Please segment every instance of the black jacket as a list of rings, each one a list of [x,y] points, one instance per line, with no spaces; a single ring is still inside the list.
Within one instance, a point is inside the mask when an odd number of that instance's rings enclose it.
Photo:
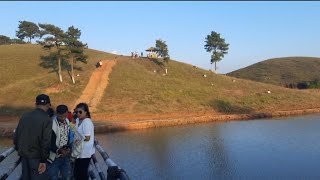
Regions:
[[[52,126],[52,122],[47,113],[41,109],[37,108],[30,112],[23,115],[20,120],[15,132],[14,137],[14,144],[17,151],[20,156],[33,159],[34,158],[40,159],[40,162],[45,162],[49,155],[51,139]]]

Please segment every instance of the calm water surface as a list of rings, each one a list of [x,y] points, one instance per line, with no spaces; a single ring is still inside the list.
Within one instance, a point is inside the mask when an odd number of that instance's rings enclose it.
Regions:
[[[237,121],[190,125],[153,129],[134,131],[121,132],[110,134],[99,134],[97,137],[101,145],[105,148],[112,159],[126,171],[132,179],[236,179],[320,179],[320,114],[312,115],[292,117],[270,120]],[[12,145],[10,141],[1,138],[0,145],[0,152]],[[3,163],[10,164],[14,159],[14,156],[1,164],[0,172],[3,172]]]

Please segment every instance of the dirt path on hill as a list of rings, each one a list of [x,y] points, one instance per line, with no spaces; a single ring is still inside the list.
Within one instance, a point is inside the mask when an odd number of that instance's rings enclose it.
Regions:
[[[109,80],[109,76],[112,71],[113,66],[116,65],[117,61],[115,60],[103,60],[102,63],[103,63],[101,68],[95,70],[92,74],[88,83],[81,96],[78,98],[73,107],[75,107],[78,103],[82,102],[86,102],[89,106],[90,111],[95,112],[96,110],[97,105],[99,104],[101,99],[108,84]]]

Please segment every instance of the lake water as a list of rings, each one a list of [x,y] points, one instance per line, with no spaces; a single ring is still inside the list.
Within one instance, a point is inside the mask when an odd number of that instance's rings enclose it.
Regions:
[[[100,143],[106,150],[112,159],[122,168],[126,170],[131,179],[220,179],[296,179],[320,179],[320,114],[263,120],[220,122],[142,130],[121,132],[109,134],[99,134],[97,137]],[[0,152],[11,146],[11,140],[1,139],[0,144]],[[7,163],[8,167],[15,157],[11,158],[2,162],[0,172],[3,172],[3,163]],[[12,179],[17,176],[13,175]]]

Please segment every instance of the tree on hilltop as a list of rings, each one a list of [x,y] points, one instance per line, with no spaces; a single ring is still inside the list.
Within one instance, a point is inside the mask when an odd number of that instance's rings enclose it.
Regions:
[[[208,51],[206,52],[212,52],[211,59],[211,64],[215,63],[215,72],[217,68],[216,66],[216,63],[220,61],[224,56],[224,55],[228,53],[229,48],[229,44],[225,42],[225,39],[220,37],[220,34],[214,31],[212,31],[210,35],[207,35],[205,42],[204,48]]]
[[[0,45],[11,44],[23,44],[27,43],[23,41],[24,40],[13,38],[15,39],[10,39],[10,38],[4,35],[0,35]]]
[[[52,50],[51,49],[56,47],[56,51],[51,52],[50,56],[55,58],[50,58],[46,60],[57,61],[58,73],[59,79],[61,83],[62,81],[61,69],[61,65],[66,59],[68,54],[67,53],[64,47],[60,46],[63,45],[66,38],[66,35],[62,29],[58,27],[51,24],[43,24],[39,23],[39,27],[41,28],[40,34],[40,38],[45,37],[43,41],[36,41],[40,44],[46,49]]]
[[[28,43],[31,43],[31,40],[35,38],[40,36],[39,32],[40,33],[39,27],[35,23],[27,21],[19,21],[20,25],[19,23],[18,30],[16,32],[16,36],[20,39],[22,40],[26,38],[28,38]]]
[[[10,38],[6,36],[2,35],[0,35],[0,45],[9,44],[10,44]]]
[[[157,40],[156,41],[156,51],[158,55],[159,56],[163,58],[165,65],[166,70],[165,68],[166,75],[167,73],[167,66],[169,62],[170,58],[170,57],[168,53],[168,47],[165,41],[164,41],[160,39],[159,39]]]
[[[85,63],[87,63],[87,57],[88,56],[84,55],[84,48],[88,45],[83,43],[79,40],[81,35],[81,31],[73,26],[69,27],[67,32],[66,33],[66,37],[64,41],[65,45],[66,45],[66,49],[68,52],[69,63],[71,68],[71,78],[73,83],[75,83],[74,74],[74,64],[78,61]]]
[[[20,39],[15,38],[10,40],[11,44],[26,44],[26,42]]]

